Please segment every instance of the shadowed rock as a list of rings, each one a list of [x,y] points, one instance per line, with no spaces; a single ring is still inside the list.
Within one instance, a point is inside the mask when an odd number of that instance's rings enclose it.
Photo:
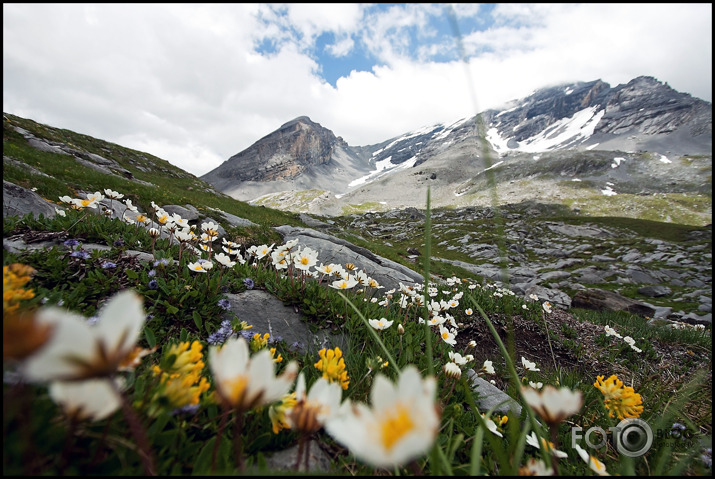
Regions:
[[[606,290],[596,289],[585,289],[587,290],[578,291],[572,299],[571,307],[601,311],[625,311],[636,315],[653,318],[656,312],[655,309],[635,300],[623,296],[615,292]]]

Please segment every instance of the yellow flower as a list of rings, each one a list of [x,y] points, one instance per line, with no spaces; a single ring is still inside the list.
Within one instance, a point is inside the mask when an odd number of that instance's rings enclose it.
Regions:
[[[24,289],[24,287],[31,279],[36,270],[29,266],[19,263],[14,263],[3,267],[3,318],[8,313],[12,313],[18,309],[22,300],[30,299],[34,297],[34,291],[31,289]]]
[[[286,412],[292,409],[297,404],[296,396],[296,392],[285,394],[279,403],[271,405],[269,409],[269,417],[272,423],[272,429],[275,435],[283,429],[286,428],[290,429],[290,425],[286,419]]]
[[[253,353],[258,351],[267,347],[269,337],[269,333],[265,333],[262,337],[259,333],[255,333],[253,337],[250,342],[250,348]]]
[[[636,393],[632,387],[624,386],[623,382],[618,379],[616,375],[611,375],[607,380],[603,380],[604,376],[598,376],[594,386],[600,390],[604,396],[604,405],[609,411],[609,417],[613,417],[617,416],[620,420],[631,417],[639,417],[643,410],[641,394]]]
[[[341,350],[337,346],[334,349],[328,350],[324,348],[319,351],[320,360],[313,365],[324,374],[322,376],[330,382],[338,382],[345,391],[348,388],[349,380]]]
[[[156,365],[152,367],[153,374],[160,376],[160,386],[152,399],[154,403],[149,414],[155,414],[159,408],[175,409],[190,405],[195,405],[199,403],[200,395],[208,390],[210,385],[207,379],[200,375],[204,367],[201,342],[194,341],[189,348],[189,341],[171,345],[164,355],[168,360],[169,364],[165,365],[165,369]]]
[[[278,353],[276,358],[276,354],[277,350],[276,348],[270,348],[270,351],[273,358],[273,360],[275,363],[279,363],[283,361],[282,355],[279,353]]]

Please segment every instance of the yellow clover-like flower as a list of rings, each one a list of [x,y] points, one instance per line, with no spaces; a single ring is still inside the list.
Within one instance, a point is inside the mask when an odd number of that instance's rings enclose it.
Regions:
[[[604,381],[604,376],[598,376],[594,386],[600,390],[604,396],[604,405],[609,411],[609,417],[618,417],[620,420],[631,417],[639,417],[643,410],[642,399],[640,394],[636,393],[632,387],[624,386],[623,382],[618,379],[616,375],[612,375]]]
[[[345,391],[348,387],[349,383],[349,379],[344,360],[342,356],[342,351],[337,347],[329,350],[324,348],[319,351],[320,360],[313,365],[324,374],[321,376],[331,382],[337,382]]]

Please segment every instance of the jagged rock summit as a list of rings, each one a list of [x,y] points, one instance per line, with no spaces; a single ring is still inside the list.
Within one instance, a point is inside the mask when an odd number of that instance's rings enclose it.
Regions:
[[[238,199],[252,199],[254,194],[287,189],[308,189],[318,187],[329,189],[335,185],[369,170],[369,165],[354,154],[343,139],[334,135],[332,131],[313,121],[308,116],[300,116],[284,124],[246,149],[233,156],[218,167],[201,177],[218,189]]]

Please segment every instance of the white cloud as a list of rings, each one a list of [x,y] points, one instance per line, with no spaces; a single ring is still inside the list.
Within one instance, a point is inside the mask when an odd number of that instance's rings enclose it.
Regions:
[[[482,31],[462,30],[464,47],[470,56],[469,67],[456,59],[456,41],[443,28],[448,25],[442,4],[401,4],[388,7],[366,4],[49,4],[3,4],[3,111],[152,153],[200,176],[296,116],[307,115],[355,146],[377,143],[429,124],[452,122],[527,95],[537,88],[561,82],[603,80],[614,86],[640,75],[651,75],[679,90],[712,101],[712,4],[508,4],[495,6],[492,17],[481,17],[472,22]],[[371,70],[347,73],[332,86],[320,77],[322,56],[341,57],[360,51],[376,61]],[[489,9],[479,4],[454,4],[454,10],[460,24]],[[330,34],[322,52],[315,49],[315,40],[323,34]]]

